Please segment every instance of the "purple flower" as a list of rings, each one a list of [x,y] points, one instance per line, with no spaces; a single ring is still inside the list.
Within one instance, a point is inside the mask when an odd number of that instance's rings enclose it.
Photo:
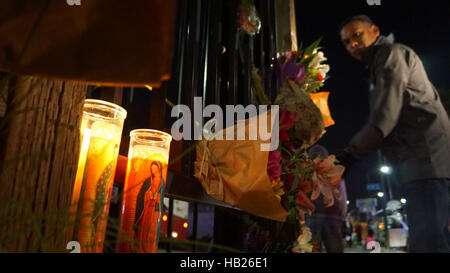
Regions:
[[[284,81],[287,77],[288,78],[294,81],[295,83],[300,84],[304,81],[306,73],[305,67],[301,64],[294,61],[294,57],[290,57],[284,62],[279,63],[276,67],[275,70],[278,81],[278,89],[279,91],[281,85]]]

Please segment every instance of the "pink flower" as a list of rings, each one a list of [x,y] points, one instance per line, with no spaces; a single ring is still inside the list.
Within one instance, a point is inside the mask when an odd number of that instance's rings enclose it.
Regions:
[[[284,184],[285,191],[289,191],[292,187],[294,183],[295,179],[295,175],[293,173],[289,173],[285,175]],[[296,165],[294,164],[291,165],[287,168],[291,171],[296,169]]]
[[[286,191],[289,191],[291,189],[294,182],[295,176],[294,174],[286,174],[284,185]]]
[[[282,170],[281,161],[281,153],[277,150],[269,152],[269,156],[267,169],[268,175],[271,181],[277,180],[281,175]]]
[[[334,203],[334,199],[340,195],[337,188],[344,172],[345,171],[345,167],[341,165],[334,165],[335,157],[333,154],[321,161],[318,157],[314,160],[316,167],[312,177],[313,185],[313,189],[311,197],[311,200],[314,200],[318,198],[321,193],[323,195],[323,199],[327,207],[331,207]]]
[[[287,141],[291,140],[287,132],[290,128],[292,128],[295,122],[296,117],[296,113],[285,109],[280,110],[279,123],[279,139],[282,141]]]
[[[301,191],[298,191],[296,194],[296,209],[300,211],[302,211],[311,215],[314,210],[315,210],[315,206],[313,202],[310,199],[305,192]]]
[[[283,143],[283,146],[292,154],[296,153],[295,152],[295,147],[293,143],[288,141],[287,141]]]
[[[341,165],[336,165],[334,164],[335,160],[335,155],[329,155],[328,157],[322,160],[318,159],[317,157],[314,161],[316,164],[316,169],[317,175],[326,178],[329,183],[333,186],[337,186],[337,184],[341,181],[343,173],[344,173],[345,169],[346,168]]]
[[[280,130],[279,135],[279,139],[282,141],[289,141],[290,139],[290,137],[286,130]]]
[[[286,58],[287,59],[289,59],[294,56],[294,57],[296,56],[298,52],[296,51],[288,51],[283,54]]]
[[[282,128],[286,130],[288,130],[293,127],[296,117],[296,113],[294,112],[292,112],[286,109],[282,109],[280,112],[280,118],[279,116],[280,124],[280,128]]]

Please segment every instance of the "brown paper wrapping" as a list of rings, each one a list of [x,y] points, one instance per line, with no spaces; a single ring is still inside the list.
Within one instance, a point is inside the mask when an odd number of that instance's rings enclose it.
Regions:
[[[278,221],[285,221],[288,212],[282,207],[273,190],[267,172],[268,157],[269,151],[261,151],[261,144],[266,143],[270,143],[270,140],[264,141],[258,136],[257,140],[202,140],[197,147],[197,159],[194,164],[195,172],[194,176],[199,180],[207,193],[216,200],[226,203],[257,216]],[[255,122],[256,116],[246,120],[245,130],[248,134],[249,123]],[[237,125],[230,128],[236,132],[237,130]],[[220,133],[225,137],[225,129]]]
[[[313,145],[315,143],[322,137],[325,132],[324,128],[325,128],[323,119],[319,108],[314,103],[308,94],[301,87],[291,80],[285,80],[281,86],[274,103],[279,105],[280,109],[286,109],[297,114],[294,125],[295,137],[303,141],[303,147],[306,148]]]

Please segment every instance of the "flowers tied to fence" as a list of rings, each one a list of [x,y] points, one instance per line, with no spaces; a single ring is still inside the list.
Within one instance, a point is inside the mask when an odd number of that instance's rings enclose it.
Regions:
[[[218,200],[232,205],[257,216],[285,223],[297,224],[298,239],[289,247],[292,252],[310,252],[312,247],[308,243],[312,237],[305,221],[305,216],[315,211],[313,201],[322,195],[327,206],[332,206],[335,199],[340,199],[338,186],[344,171],[344,167],[335,163],[335,155],[330,155],[325,158],[311,158],[307,150],[322,137],[327,126],[334,124],[329,111],[327,100],[329,92],[317,92],[323,85],[330,67],[323,63],[326,59],[319,46],[320,38],[305,49],[295,52],[288,52],[277,58],[274,64],[274,70],[277,80],[275,101],[269,100],[265,92],[263,82],[255,67],[251,73],[256,105],[279,105],[279,113],[269,113],[278,117],[278,128],[270,128],[278,131],[279,141],[278,147],[271,151],[262,151],[256,148],[265,140],[202,140],[197,147],[197,160],[195,164],[195,176],[209,195]],[[248,131],[250,124],[259,116],[246,119],[244,130]],[[238,130],[235,125],[233,130]]]

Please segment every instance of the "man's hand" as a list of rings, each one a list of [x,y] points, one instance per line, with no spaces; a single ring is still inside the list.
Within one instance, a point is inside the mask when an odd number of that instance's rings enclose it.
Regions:
[[[346,172],[358,159],[354,156],[352,154],[348,149],[349,148],[345,148],[345,149],[341,151],[336,154],[336,159],[338,160],[338,164],[341,165],[342,165],[346,168]],[[344,174],[345,176],[345,173]]]

